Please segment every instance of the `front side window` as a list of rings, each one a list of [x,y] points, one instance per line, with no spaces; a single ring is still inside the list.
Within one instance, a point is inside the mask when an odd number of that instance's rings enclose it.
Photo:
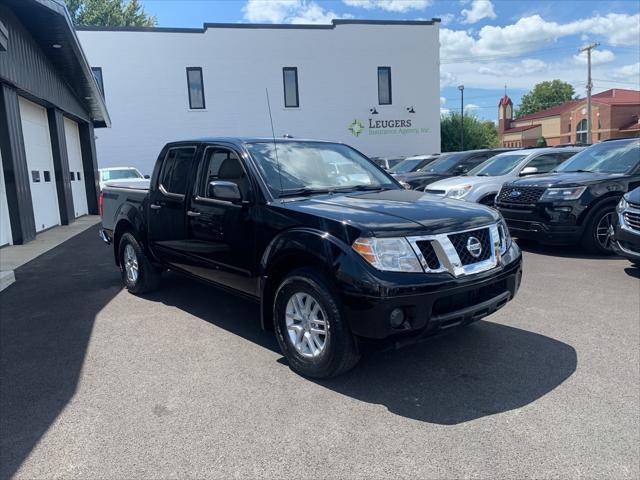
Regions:
[[[104,87],[102,69],[101,67],[92,67],[91,69],[98,85],[102,94],[102,95],[104,99]]]
[[[538,156],[529,162],[526,166],[529,167],[534,167],[538,169],[538,173],[547,173],[555,169],[558,165],[564,161],[565,157],[559,154],[555,153],[551,153]]]
[[[320,142],[282,142],[277,144],[277,152],[273,142],[257,142],[246,144],[263,178],[274,196],[284,195],[304,190],[307,193],[323,193],[334,190],[345,190],[361,188],[366,189],[384,188],[395,189],[401,188],[390,177],[371,164],[368,159],[353,149],[345,145]]]
[[[189,174],[192,164],[195,151],[195,147],[184,147],[182,148],[173,148],[169,150],[163,164],[160,176],[160,185],[169,193],[183,195],[186,193]]]
[[[563,172],[584,172],[611,173],[628,173],[640,163],[640,140],[634,140],[632,141],[617,141],[601,143],[592,146],[578,153],[570,159],[561,164],[556,171]]]
[[[413,172],[425,160],[421,159],[405,159],[397,164],[389,170],[392,173],[406,173]]]
[[[298,77],[297,68],[295,67],[285,67],[283,70],[284,97],[285,107],[290,108],[295,108],[299,107]]]
[[[187,67],[188,92],[189,98],[189,109],[205,109],[205,102],[203,81],[202,68],[198,67]]]
[[[392,104],[392,97],[391,74],[391,67],[378,67],[378,101],[379,105],[388,105]]]
[[[496,156],[484,162],[468,172],[467,175],[472,176],[498,176],[505,175],[514,169],[527,155],[519,155],[505,154]]]
[[[247,198],[250,187],[250,183],[247,175],[238,156],[234,151],[224,148],[208,148],[205,153],[204,166],[200,188],[200,193],[202,197],[212,199],[216,198],[211,187],[211,182],[220,181],[226,181],[234,183],[238,186],[243,198]]]

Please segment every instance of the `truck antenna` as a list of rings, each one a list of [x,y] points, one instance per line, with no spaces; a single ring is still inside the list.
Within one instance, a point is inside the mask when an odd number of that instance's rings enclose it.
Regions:
[[[268,88],[265,88],[266,93],[266,97],[272,133],[273,142],[275,154],[276,162],[278,170],[279,179],[280,187],[280,192],[283,192],[282,178],[280,165],[278,156],[277,145],[274,128],[272,114],[271,110],[269,97]]]

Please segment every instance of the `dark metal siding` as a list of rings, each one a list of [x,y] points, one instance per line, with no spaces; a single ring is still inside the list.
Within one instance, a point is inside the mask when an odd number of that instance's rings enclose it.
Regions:
[[[87,198],[88,212],[91,216],[99,214],[99,206],[98,202],[99,188],[99,176],[94,137],[94,126],[90,123],[79,123],[79,131],[83,169],[83,173]]]
[[[0,19],[8,30],[8,43],[6,52],[0,52],[0,82],[6,82],[16,87],[22,94],[39,103],[46,103],[48,107],[54,106],[69,114],[85,121],[90,121],[84,106],[61,78],[43,52],[12,12],[4,6],[0,5]]]

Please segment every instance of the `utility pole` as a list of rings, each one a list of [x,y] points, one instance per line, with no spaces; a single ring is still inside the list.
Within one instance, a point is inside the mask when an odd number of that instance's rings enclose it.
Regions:
[[[591,68],[591,56],[592,50],[600,45],[597,41],[580,49],[579,48],[579,53],[586,51],[587,53],[588,76],[586,89],[587,89],[587,143],[589,144],[593,143],[592,136],[592,103],[591,96],[593,84],[592,85]]]
[[[464,85],[457,86],[461,93],[461,121],[460,142],[460,151],[464,151]]]

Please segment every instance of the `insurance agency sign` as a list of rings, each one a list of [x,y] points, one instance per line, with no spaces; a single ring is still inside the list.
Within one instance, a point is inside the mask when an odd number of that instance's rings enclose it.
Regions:
[[[375,120],[370,117],[366,123],[358,119],[354,119],[347,127],[353,136],[358,137],[361,135],[416,135],[430,133],[431,130],[428,128],[416,126],[413,119],[405,119]]]

